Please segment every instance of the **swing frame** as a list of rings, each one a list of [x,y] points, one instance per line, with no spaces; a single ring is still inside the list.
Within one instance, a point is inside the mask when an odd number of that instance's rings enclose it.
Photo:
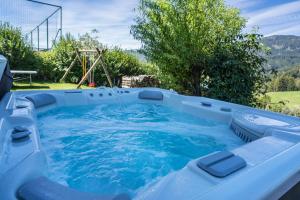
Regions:
[[[102,49],[100,50],[99,48],[91,49],[85,49],[79,50],[77,47],[75,50],[75,57],[68,68],[63,76],[60,80],[60,82],[64,82],[65,79],[70,72],[71,70],[74,66],[77,60],[80,62],[81,66],[84,64],[81,59],[81,54],[88,53],[93,53],[97,54],[96,58],[93,63],[92,65],[82,78],[80,82],[78,83],[77,88],[78,90],[81,86],[87,79],[98,64],[100,64],[104,71],[108,81],[111,88],[113,87],[113,85],[106,66],[104,61],[103,60],[103,56],[107,49]]]

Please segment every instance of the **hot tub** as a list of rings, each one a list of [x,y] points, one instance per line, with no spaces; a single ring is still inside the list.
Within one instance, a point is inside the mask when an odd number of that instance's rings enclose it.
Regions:
[[[151,88],[123,89],[102,87],[91,90],[37,91],[28,91],[7,93],[1,101],[1,128],[0,199],[15,199],[19,197],[27,197],[38,192],[53,194],[48,198],[42,195],[37,195],[40,199],[59,199],[60,194],[65,192],[73,200],[72,194],[94,195],[85,199],[143,199],[147,200],[166,199],[174,200],[209,199],[242,199],[277,199],[299,182],[300,161],[299,156],[300,149],[299,140],[300,122],[298,118],[291,117],[215,100],[199,97],[191,97],[180,95],[173,91]],[[214,160],[212,164],[202,168],[198,165],[204,159]],[[27,130],[19,141],[15,131],[21,128]],[[227,152],[233,155],[228,157],[217,158],[216,152]],[[235,163],[229,160],[236,157],[242,161],[243,166]]]

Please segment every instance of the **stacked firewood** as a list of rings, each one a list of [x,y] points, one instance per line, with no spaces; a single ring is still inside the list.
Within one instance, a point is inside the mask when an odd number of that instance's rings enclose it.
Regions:
[[[160,83],[158,79],[154,76],[150,75],[140,75],[140,76],[122,77],[122,87],[127,88],[145,87],[159,87]]]

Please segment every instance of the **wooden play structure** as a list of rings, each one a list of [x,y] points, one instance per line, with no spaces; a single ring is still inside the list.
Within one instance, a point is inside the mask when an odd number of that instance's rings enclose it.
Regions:
[[[104,71],[110,86],[111,87],[113,87],[113,85],[107,69],[103,60],[103,54],[104,54],[106,50],[101,50],[98,48],[94,48],[96,49],[91,49],[87,50],[87,49],[82,50],[76,49],[75,52],[75,57],[74,59],[61,79],[60,82],[64,82],[65,79],[75,64],[77,60],[79,61],[82,67],[82,71],[83,73],[81,81],[77,84],[77,89],[80,88],[83,83],[87,80],[88,80],[90,88],[91,87],[95,87],[96,85],[94,81],[94,73],[95,69],[98,64],[102,67]]]

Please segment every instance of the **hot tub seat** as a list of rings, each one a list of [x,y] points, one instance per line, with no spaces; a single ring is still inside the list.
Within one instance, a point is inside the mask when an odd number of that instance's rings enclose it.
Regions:
[[[46,106],[51,105],[56,103],[56,99],[53,95],[44,93],[40,94],[35,94],[27,96],[26,95],[26,99],[27,99],[33,103],[35,108],[40,108]]]
[[[80,192],[76,190],[67,187],[54,182],[50,180],[45,177],[40,177],[26,183],[19,188],[17,192],[18,199],[19,198],[23,200],[130,200],[129,196],[125,194],[115,195],[99,195],[88,193]]]

